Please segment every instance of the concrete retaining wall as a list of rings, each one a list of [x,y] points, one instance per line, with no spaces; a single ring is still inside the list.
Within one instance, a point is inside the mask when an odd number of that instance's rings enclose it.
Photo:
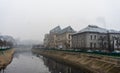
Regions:
[[[100,56],[91,55],[87,54],[79,53],[80,54],[66,52],[58,51],[45,51],[41,50],[40,52],[40,50],[36,50],[32,49],[32,51],[40,54],[44,56],[46,56],[54,59],[58,61],[64,62],[73,66],[77,67],[86,71],[86,73],[120,73],[120,66],[118,64],[119,60],[117,59],[113,59],[115,58],[104,56],[106,57]]]

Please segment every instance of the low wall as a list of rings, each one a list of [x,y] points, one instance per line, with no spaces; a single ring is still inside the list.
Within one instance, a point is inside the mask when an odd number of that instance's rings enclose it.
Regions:
[[[79,54],[77,53],[64,52],[60,51],[42,50],[36,50],[32,49],[33,52],[41,54],[41,55],[49,57],[54,59],[58,61],[64,62],[68,64],[79,68],[86,71],[86,73],[120,73],[119,70],[120,70],[120,66],[118,64],[120,63],[119,59],[115,59],[111,57],[103,56],[98,56],[86,54],[80,53]]]

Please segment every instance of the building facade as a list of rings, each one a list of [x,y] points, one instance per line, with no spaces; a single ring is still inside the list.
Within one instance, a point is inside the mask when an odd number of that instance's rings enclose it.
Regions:
[[[60,26],[58,26],[56,27],[51,30],[50,30],[49,34],[45,35],[44,42],[44,46],[48,48],[56,48],[56,36],[61,30]]]
[[[49,40],[49,34],[45,34],[44,39],[44,47],[47,47],[45,48],[49,47],[49,42],[50,38]]]
[[[57,45],[58,50],[59,49],[70,49],[72,44],[71,41],[72,40],[71,37],[72,34],[76,32],[72,29],[73,28],[69,26],[65,28],[59,32],[59,35],[58,33],[56,37],[57,37],[56,43]]]
[[[79,31],[79,32],[72,35],[72,48],[77,49],[85,49],[89,50],[87,49],[94,50],[107,50],[111,51],[115,50],[119,50],[120,46],[120,41],[119,43],[120,39],[120,32],[114,30],[110,31],[112,30],[106,30],[108,29],[101,28],[97,26],[91,25],[87,25],[89,26],[85,28]]]
[[[55,27],[54,29],[50,30],[49,34],[45,35],[44,42],[44,46],[49,48],[53,48],[64,49],[71,48],[71,34],[75,33],[75,31],[69,26],[63,29],[59,28],[61,27],[59,26]]]

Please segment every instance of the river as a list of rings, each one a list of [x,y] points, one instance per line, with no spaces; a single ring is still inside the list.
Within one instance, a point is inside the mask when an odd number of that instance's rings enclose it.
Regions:
[[[3,70],[2,69],[0,73],[85,73],[79,69],[72,67],[62,63],[60,63],[52,59],[44,57],[40,55],[33,53],[29,51],[27,52],[17,52],[15,53],[11,63]]]

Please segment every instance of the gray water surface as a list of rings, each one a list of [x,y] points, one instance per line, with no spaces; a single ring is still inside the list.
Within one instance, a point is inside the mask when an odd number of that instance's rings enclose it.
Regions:
[[[32,52],[23,52],[19,53],[15,53],[12,61],[6,68],[4,71],[5,72],[1,71],[1,73],[85,73],[80,70],[81,69],[76,69],[74,68],[61,63],[59,63],[49,58],[44,57],[40,55],[31,53]]]
[[[16,54],[19,56],[14,56],[13,61],[12,60],[11,64],[9,64],[5,70],[5,73],[50,73],[48,69],[44,64],[43,60],[33,55],[31,54],[33,53],[30,53],[26,52],[28,53],[24,53]]]

